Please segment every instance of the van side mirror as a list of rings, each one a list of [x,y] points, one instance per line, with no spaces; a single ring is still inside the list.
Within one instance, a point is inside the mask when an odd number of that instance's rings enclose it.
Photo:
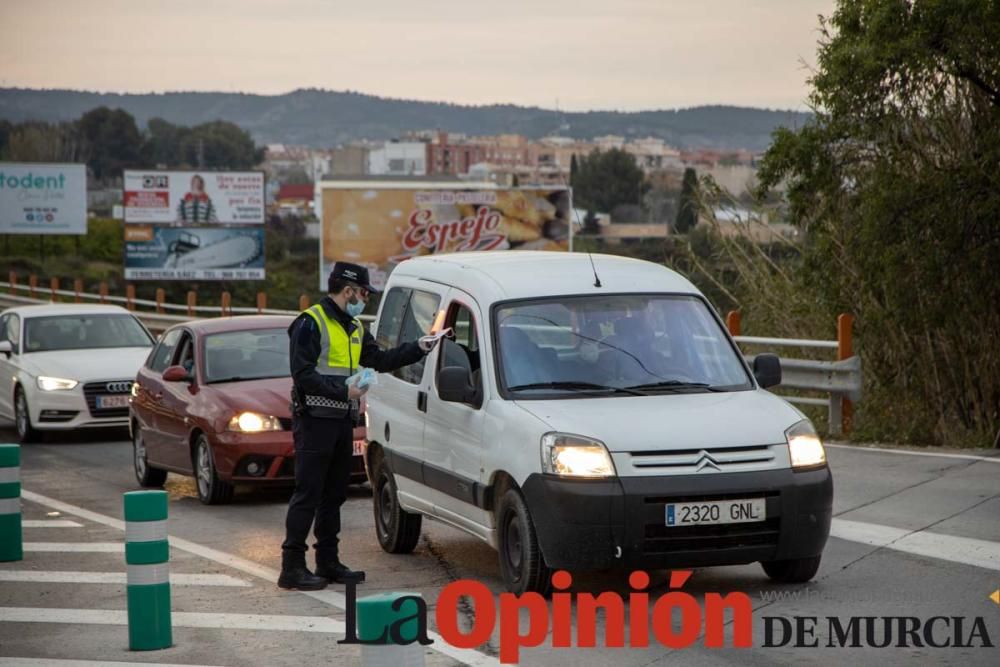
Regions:
[[[471,375],[467,369],[459,366],[448,366],[440,369],[437,376],[437,384],[439,396],[443,401],[450,402],[473,404],[478,403],[477,391],[472,384]]]
[[[756,379],[761,388],[769,388],[781,384],[782,376],[780,361],[778,357],[773,354],[766,353],[756,355],[753,362],[753,372]]]
[[[0,354],[2,354],[9,358],[13,351],[13,347],[10,341],[0,341]]]
[[[164,370],[162,376],[164,381],[173,382],[191,382],[193,379],[186,369],[182,366],[178,365],[168,367]]]

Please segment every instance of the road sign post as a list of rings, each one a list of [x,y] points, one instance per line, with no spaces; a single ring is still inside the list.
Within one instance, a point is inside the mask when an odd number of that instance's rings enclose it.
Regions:
[[[18,444],[0,444],[0,562],[19,561],[23,559],[23,547],[22,516],[20,502],[21,491],[20,476],[20,449]]]
[[[171,609],[168,561],[169,551],[166,526],[168,499],[166,491],[137,491],[124,493],[124,508],[126,527],[127,601],[128,610],[129,650],[154,650],[170,647],[172,643]]]

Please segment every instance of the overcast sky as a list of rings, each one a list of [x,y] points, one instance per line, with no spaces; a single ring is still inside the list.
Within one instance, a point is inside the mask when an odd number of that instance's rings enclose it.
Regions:
[[[213,90],[277,94],[304,87],[351,90],[391,97],[472,104],[509,103],[576,110],[673,108],[715,103],[803,110],[809,68],[815,64],[818,16],[832,13],[833,0],[464,0],[0,0],[0,87],[65,88],[121,92]]]

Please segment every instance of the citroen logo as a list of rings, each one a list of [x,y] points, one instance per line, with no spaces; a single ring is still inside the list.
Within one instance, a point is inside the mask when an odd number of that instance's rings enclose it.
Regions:
[[[700,453],[700,457],[696,465],[699,472],[707,468],[713,469],[717,471],[722,470],[717,462],[707,451],[703,450]]]
[[[108,382],[105,386],[106,391],[110,393],[128,393],[131,389],[132,381],[117,381],[115,382]]]

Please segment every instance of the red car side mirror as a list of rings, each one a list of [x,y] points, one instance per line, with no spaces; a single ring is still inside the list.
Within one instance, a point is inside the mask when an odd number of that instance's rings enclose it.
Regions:
[[[183,366],[177,365],[168,367],[164,370],[162,376],[165,381],[174,382],[191,381],[192,379],[187,370]]]

